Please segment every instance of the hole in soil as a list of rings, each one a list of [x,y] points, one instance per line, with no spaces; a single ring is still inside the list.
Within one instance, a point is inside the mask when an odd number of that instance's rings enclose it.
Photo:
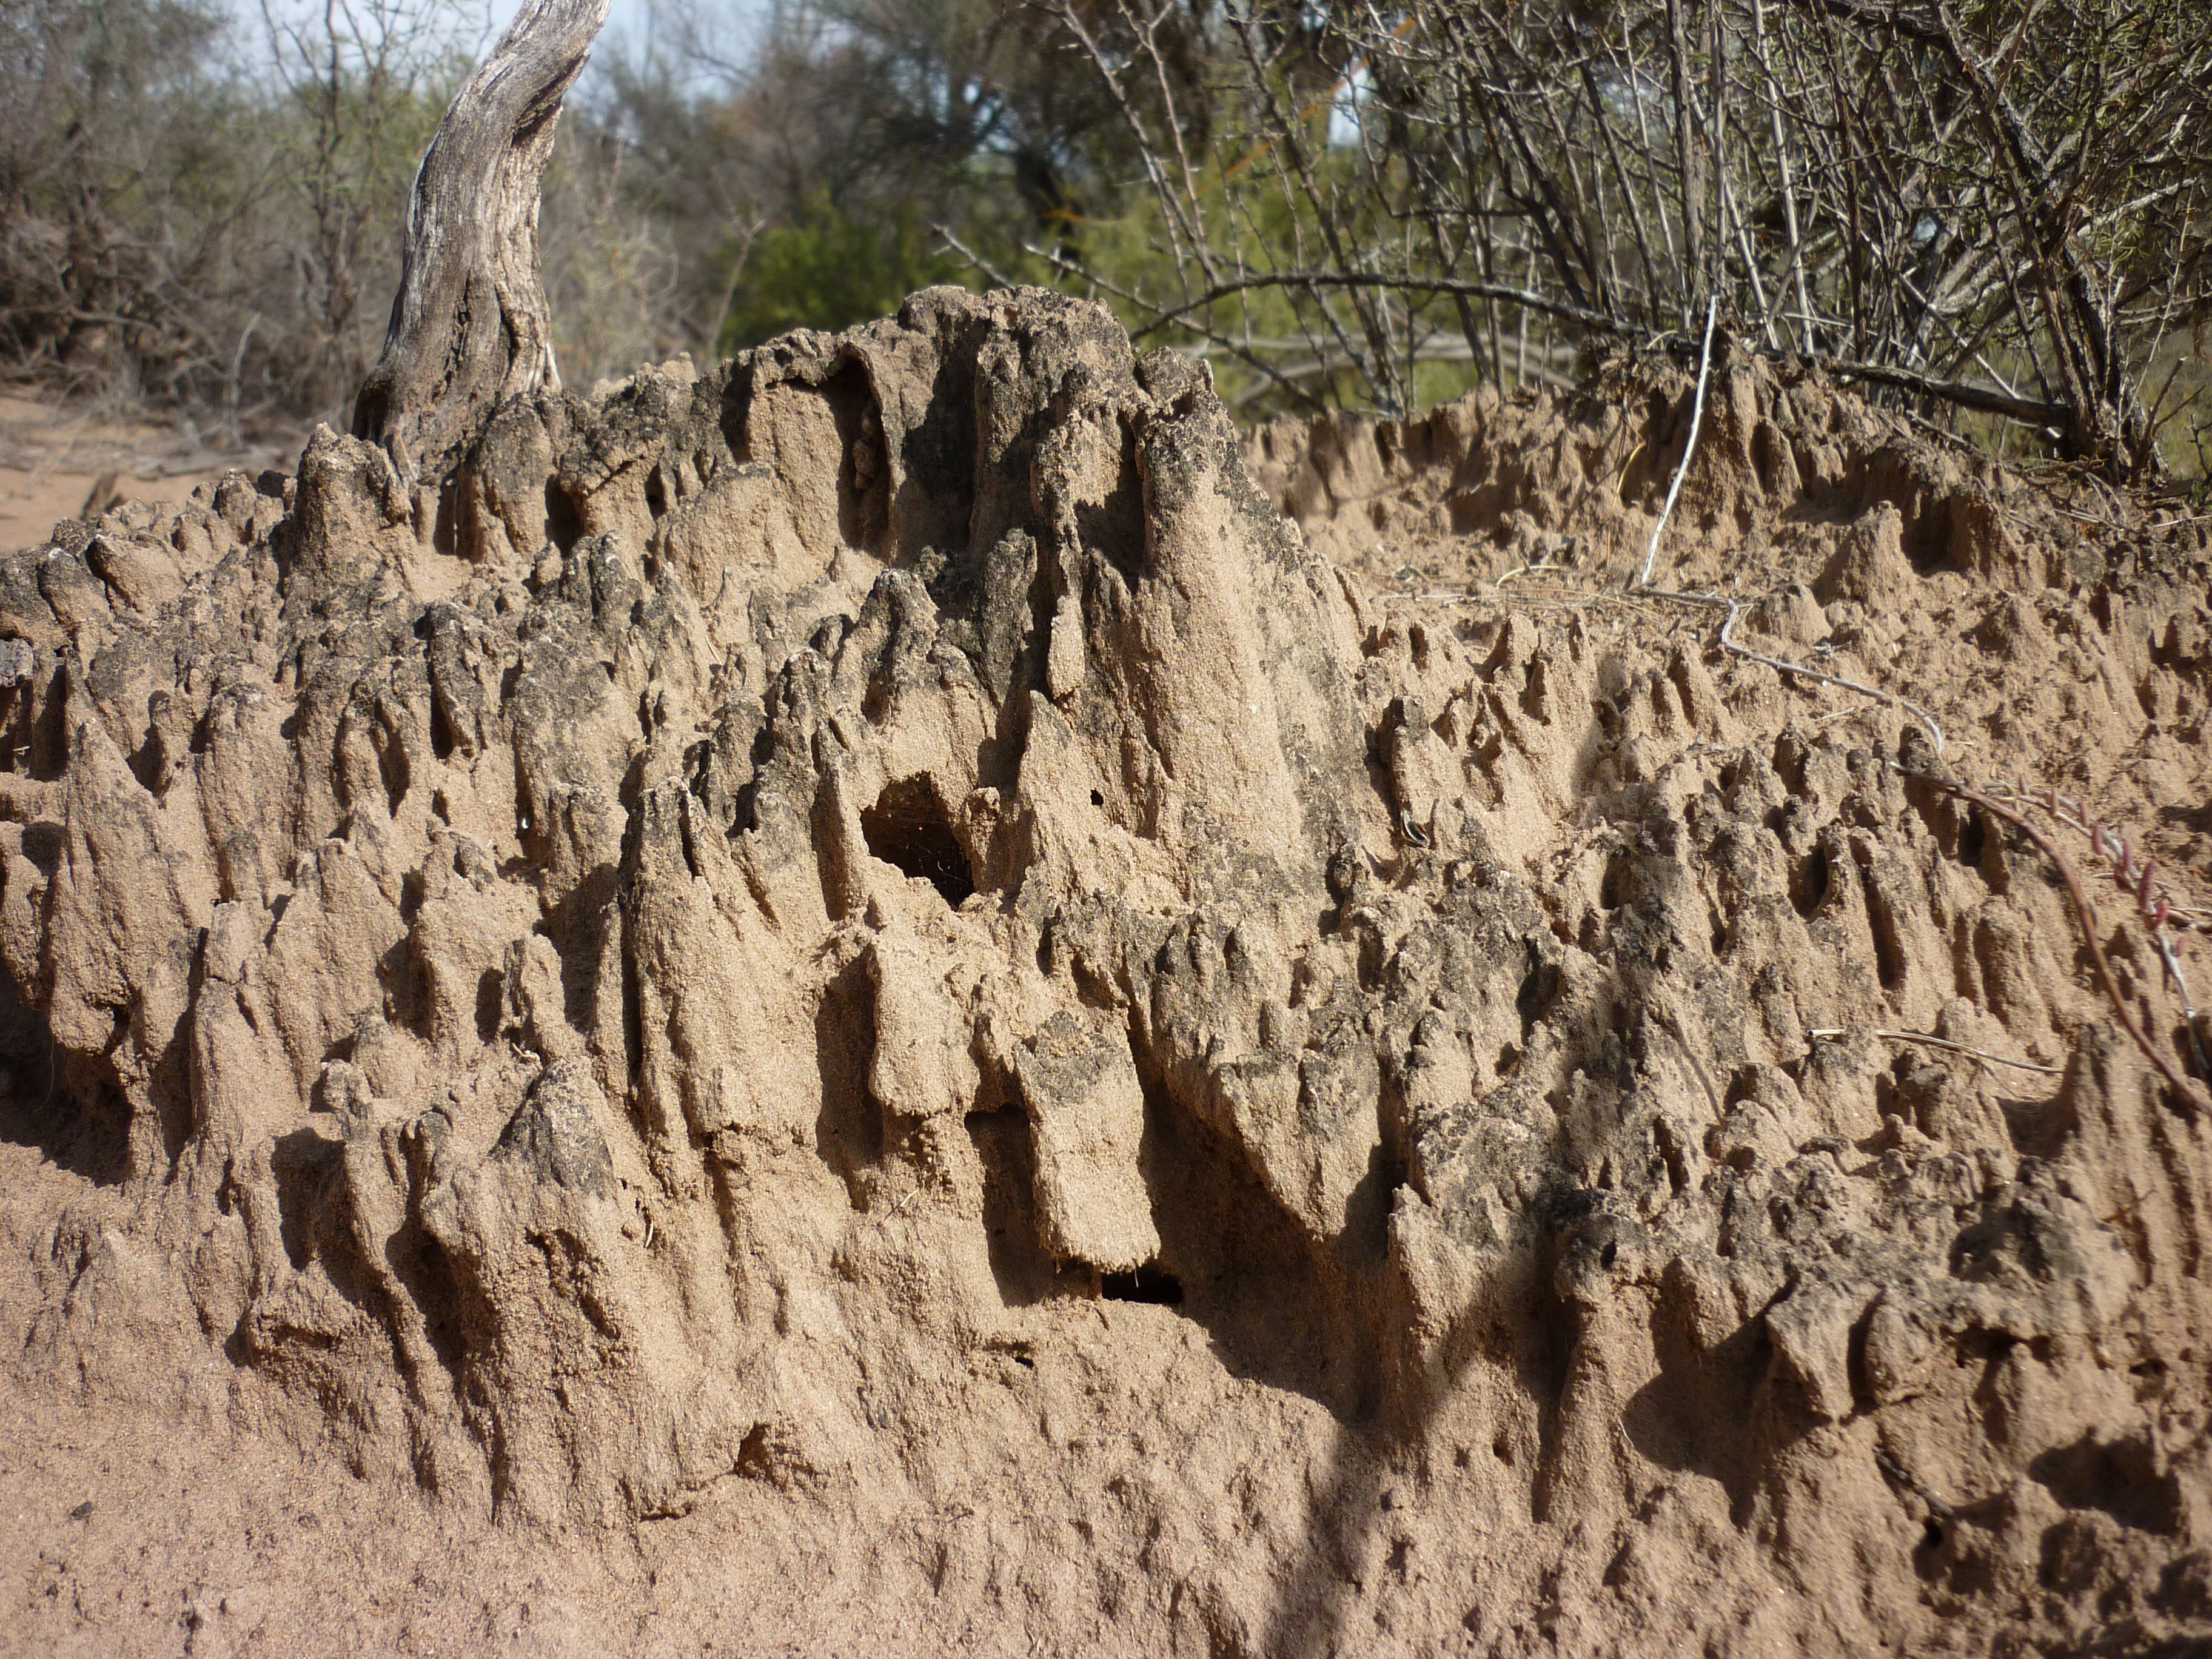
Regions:
[[[33,1149],[52,1163],[99,1186],[119,1186],[131,1171],[129,1103],[110,1079],[83,1079],[71,1076],[68,1057],[60,1054],[44,1016],[19,1001],[11,975],[0,971],[0,1139]]]
[[[1979,810],[1968,812],[1959,835],[1958,854],[1960,862],[1979,872],[1987,844],[1987,825]]]
[[[1825,902],[1830,887],[1832,874],[1826,848],[1816,846],[1799,865],[1791,884],[1791,897],[1794,907],[1803,919],[1811,919]]]
[[[1902,538],[1904,553],[1916,572],[1924,576],[1952,567],[1953,510],[1949,499],[1924,502],[1917,501],[1899,505],[1920,509],[1905,512]]]
[[[876,1023],[874,987],[861,964],[854,963],[836,975],[825,988],[816,1020],[816,1068],[822,1080],[823,1103],[815,1127],[815,1149],[825,1164],[844,1180],[854,1210],[866,1208],[865,1170],[882,1160],[884,1137],[882,1111],[868,1095],[867,1084]]]
[[[1877,978],[1884,990],[1894,990],[1902,983],[1907,966],[1895,916],[1885,897],[1871,880],[1863,884],[1866,907],[1875,951]]]
[[[434,696],[430,701],[429,735],[434,756],[441,761],[448,760],[458,745],[457,735],[446,711],[442,700]]]
[[[564,556],[571,551],[582,533],[580,516],[574,501],[556,478],[549,478],[545,485],[546,533],[548,539]]]
[[[1108,1273],[1103,1275],[1101,1293],[1103,1299],[1170,1306],[1179,1306],[1184,1299],[1183,1285],[1174,1274],[1148,1264],[1129,1272]]]
[[[414,1236],[405,1240],[414,1249],[404,1267],[395,1267],[422,1314],[426,1334],[438,1359],[449,1373],[457,1376],[466,1352],[466,1334],[464,1327],[459,1281],[442,1247],[422,1228],[420,1220],[410,1217],[402,1231]]]
[[[1035,1166],[1027,1119],[1019,1110],[969,1113],[963,1124],[976,1152],[982,1176],[982,1217],[988,1261],[1003,1304],[1009,1307],[1026,1306],[1052,1294],[1058,1284],[1056,1267],[1039,1236],[1034,1197]]]
[[[1620,908],[1626,899],[1627,884],[1631,868],[1631,857],[1627,848],[1616,848],[1609,855],[1601,880],[1599,902],[1601,908],[1609,910]]]
[[[861,812],[862,830],[870,853],[908,876],[929,880],[950,906],[957,907],[975,891],[972,867],[950,826],[949,817],[929,777],[918,775],[887,785],[873,805]]]
[[[504,992],[504,975],[499,969],[488,969],[480,975],[477,995],[475,1015],[479,1040],[489,1044],[497,1035],[501,1018]]]

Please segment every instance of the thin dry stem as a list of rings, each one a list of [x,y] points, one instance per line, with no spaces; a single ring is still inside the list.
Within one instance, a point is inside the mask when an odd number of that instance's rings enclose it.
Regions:
[[[2009,1058],[1929,1034],[1889,1028],[1867,1028],[1869,1035],[1882,1039],[1909,1042],[1957,1053],[1987,1063],[2055,1076],[2063,1076],[2063,1069],[2035,1062]],[[1813,1039],[1840,1039],[1850,1034],[1845,1028],[1822,1028],[1808,1030],[1807,1036]]]
[[[1717,293],[1709,301],[1698,375],[1696,385],[1691,427],[1681,460],[1675,471],[1635,586],[1640,590],[1650,586],[1655,561],[1692,461],[1701,429],[1718,306]]]
[[[2124,995],[2104,948],[2096,914],[2080,876],[2055,840],[2027,814],[1970,784],[1898,768],[1901,775],[1972,804],[2018,828],[2054,863],[2068,890],[2100,983],[2127,1035],[2178,1095],[2197,1110],[2212,1112],[2212,1093],[2181,1072],[2147,1034]]]

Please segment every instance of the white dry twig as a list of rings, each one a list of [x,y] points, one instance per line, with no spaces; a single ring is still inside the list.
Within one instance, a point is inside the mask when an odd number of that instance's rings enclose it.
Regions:
[[[1869,1027],[1869,1034],[1875,1037],[1912,1043],[1961,1054],[1982,1061],[2055,1076],[2063,1076],[2063,1069],[2036,1062],[2012,1059],[1929,1034],[1893,1029]],[[1807,1036],[1812,1039],[1840,1039],[1850,1034],[1844,1028],[1821,1028],[1808,1030]]]
[[[1701,428],[1718,305],[1717,292],[1710,299],[1698,374],[1695,389],[1692,422],[1683,455],[1675,471],[1658,520],[1655,526],[1644,566],[1634,586],[1639,591],[1650,586],[1659,548],[1693,456]]]

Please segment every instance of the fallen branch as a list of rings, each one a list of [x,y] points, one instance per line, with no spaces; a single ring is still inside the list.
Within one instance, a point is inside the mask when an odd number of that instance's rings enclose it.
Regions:
[[[1644,337],[1648,331],[1626,319],[1586,307],[1554,300],[1530,289],[1502,283],[1450,277],[1314,270],[1293,270],[1258,273],[1214,283],[1203,293],[1173,310],[1158,311],[1154,319],[1136,333],[1138,337],[1172,325],[1222,300],[1246,292],[1288,288],[1352,289],[1363,289],[1442,295],[1503,301],[1612,336]]]
[[[1839,380],[1856,380],[1915,392],[1977,411],[1999,415],[2042,428],[2057,428],[2072,417],[2065,405],[2034,400],[1968,382],[1945,380],[1905,368],[1815,356],[1808,360],[1820,364]]]

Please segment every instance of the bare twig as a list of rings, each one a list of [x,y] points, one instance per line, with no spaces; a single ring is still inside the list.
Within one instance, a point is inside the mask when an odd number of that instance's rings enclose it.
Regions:
[[[1734,642],[1730,635],[1744,606],[1741,599],[1726,600],[1729,613],[1722,628],[1719,641],[1723,650],[1784,672],[1877,698],[1913,715],[1928,732],[1938,757],[1946,751],[1945,736],[1932,714],[1921,705],[1897,693],[1843,677],[1831,675],[1786,659],[1759,653]]]
[[[2057,1076],[2063,1075],[2063,1069],[2031,1061],[2013,1059],[1925,1033],[1878,1027],[1867,1029],[1869,1036],[1887,1040],[1904,1042],[1960,1054],[1987,1063]],[[1812,1039],[1840,1039],[1850,1034],[1844,1028],[1822,1028],[1808,1030],[1807,1036]]]
[[[1685,604],[1727,612],[1716,643],[1724,652],[1793,676],[1873,697],[1912,715],[1928,733],[1939,757],[1946,751],[1946,738],[1933,714],[1922,705],[1895,692],[1753,650],[1733,641],[1732,631],[1747,602],[1741,598],[1639,586],[1631,589],[1625,597]]]
[[[2057,867],[2074,907],[2099,982],[2127,1035],[2179,1096],[2199,1111],[2212,1112],[2212,1093],[2186,1076],[2149,1037],[2125,1000],[2103,946],[2098,918],[2080,877],[2055,840],[2026,812],[1970,784],[1898,768],[1903,776],[1970,803],[2016,827],[2033,842]]]
[[[1689,469],[1701,428],[1718,305],[1717,293],[1710,301],[1695,392],[1691,424],[1682,458],[1674,471],[1659,519],[1655,525],[1646,556],[1635,586],[1639,589],[1650,586],[1659,547]]]
[[[1180,307],[1161,312],[1139,332],[1139,337],[1182,322],[1194,313],[1227,298],[1256,290],[1289,289],[1374,289],[1485,298],[1507,301],[1530,312],[1557,317],[1608,335],[1635,335],[1643,332],[1626,319],[1583,306],[1554,299],[1531,287],[1444,276],[1411,276],[1376,272],[1295,270],[1255,272],[1215,283]]]

